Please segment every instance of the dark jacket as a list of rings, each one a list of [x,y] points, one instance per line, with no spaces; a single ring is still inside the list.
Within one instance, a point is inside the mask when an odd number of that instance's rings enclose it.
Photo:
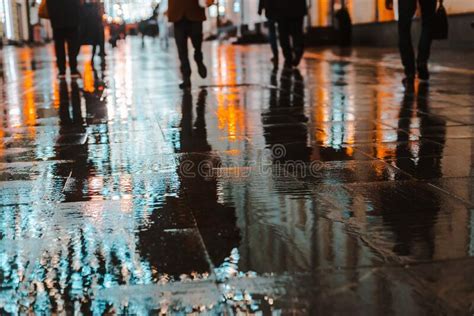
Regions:
[[[48,12],[51,22],[52,28],[61,28],[78,27],[80,23],[80,11],[81,7],[80,0],[47,0],[47,4]]]
[[[86,3],[82,6],[81,13],[81,23],[80,27],[81,45],[100,45],[104,39],[104,28],[102,20],[102,10],[99,3]]]
[[[199,6],[199,0],[169,0],[168,7],[168,18],[170,22],[178,22],[185,18],[191,21],[198,22],[207,20],[206,19],[205,9]]]
[[[259,14],[262,14],[263,11],[265,11],[265,14],[267,18],[271,19],[271,16],[269,15],[268,4],[269,0],[259,0],[259,4],[258,11]]]
[[[306,0],[261,0],[264,1],[264,6],[266,10],[267,17],[277,20],[285,19],[300,18],[306,16],[308,12]]]

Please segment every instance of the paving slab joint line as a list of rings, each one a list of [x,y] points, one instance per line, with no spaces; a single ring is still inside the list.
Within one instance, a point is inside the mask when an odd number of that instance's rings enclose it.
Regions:
[[[452,197],[466,205],[470,207],[474,207],[474,203],[471,202],[466,200],[461,197],[454,194],[449,191],[448,191],[443,188],[439,187],[434,184],[430,182],[427,183],[427,184],[432,187],[438,190],[443,192],[448,195]]]

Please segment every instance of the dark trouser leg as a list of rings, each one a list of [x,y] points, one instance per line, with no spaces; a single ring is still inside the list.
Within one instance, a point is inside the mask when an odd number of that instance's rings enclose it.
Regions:
[[[194,56],[195,62],[199,64],[203,62],[202,42],[203,42],[203,26],[202,22],[189,22],[190,24],[190,35],[191,41],[195,51],[194,52]]]
[[[67,30],[67,32],[68,52],[69,64],[71,71],[77,71],[77,55],[78,57],[80,47],[79,32],[77,28],[71,28]]]
[[[178,53],[181,65],[181,72],[184,80],[189,80],[191,73],[191,69],[189,60],[188,55],[188,27],[189,21],[185,20],[183,20],[174,23],[175,40],[177,45]]]
[[[398,23],[399,39],[399,46],[402,62],[405,69],[405,74],[408,76],[415,76],[415,57],[412,43],[411,30],[412,20],[416,10],[416,0],[399,0],[399,19]]]
[[[53,35],[55,47],[56,56],[57,60],[57,66],[60,73],[65,73],[66,67],[66,62],[65,41],[65,37],[64,30],[62,29],[54,29],[53,31]]]
[[[418,65],[427,65],[430,55],[432,40],[432,26],[433,20],[436,10],[437,0],[419,0],[421,8],[422,22],[422,31],[419,44],[418,51]]]
[[[102,59],[105,55],[105,37],[104,30],[102,27],[99,39],[100,52],[100,56]]]
[[[289,20],[279,20],[278,22],[278,26],[280,45],[282,49],[285,60],[285,65],[292,65],[293,63],[293,53],[290,41],[290,24]]]
[[[77,125],[78,126],[82,126],[82,117],[81,104],[80,89],[78,84],[77,81],[72,81],[71,84],[71,98],[72,112],[73,118],[72,116],[73,123]]]
[[[278,45],[277,26],[275,21],[273,20],[268,20],[269,38],[269,42],[272,50],[273,56],[274,58],[278,59],[279,55]]]
[[[297,66],[300,62],[303,56],[304,52],[304,34],[303,30],[304,20],[303,18],[296,18],[291,21],[291,35],[293,44],[294,56],[294,65]]]
[[[69,97],[69,92],[68,85],[67,81],[63,80],[61,80],[59,86],[59,96],[60,104],[59,111],[60,123],[62,126],[66,126],[71,124],[71,120],[69,110],[69,104],[70,106]]]

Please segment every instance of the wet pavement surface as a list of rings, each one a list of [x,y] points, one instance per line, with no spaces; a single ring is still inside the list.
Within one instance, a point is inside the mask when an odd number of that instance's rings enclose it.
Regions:
[[[6,47],[1,50],[0,125],[0,314],[124,314],[291,315],[346,314],[382,315],[441,314],[468,315],[474,313],[474,74],[472,54],[434,53],[432,85],[406,90],[400,86],[402,75],[396,51],[376,49],[322,49],[309,51],[299,71],[272,71],[268,47],[207,44],[205,48],[210,80],[196,79],[192,92],[180,92],[176,51],[163,51],[157,43],[129,39],[107,56],[106,65],[91,64],[87,48],[81,60],[82,81],[57,81],[51,46],[30,49]]]

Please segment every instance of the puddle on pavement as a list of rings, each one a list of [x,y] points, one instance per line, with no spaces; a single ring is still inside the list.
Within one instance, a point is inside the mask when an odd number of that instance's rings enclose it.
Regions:
[[[258,60],[258,54],[248,59],[258,70],[251,70],[237,63],[238,48],[218,48],[213,82],[185,94],[174,87],[176,61],[145,59],[151,48],[140,49],[137,41],[126,44],[138,55],[131,58],[125,50],[112,53],[104,70],[85,61],[83,81],[79,83],[52,82],[48,63],[33,76],[26,61],[21,67],[9,69],[19,80],[4,88],[6,113],[0,134],[0,313],[32,313],[43,314],[69,312],[104,314],[248,314],[263,315],[335,313],[394,313],[402,301],[405,313],[437,312],[430,284],[446,283],[439,270],[446,266],[459,285],[451,283],[440,299],[447,312],[466,310],[467,303],[459,303],[455,296],[468,300],[469,270],[455,264],[474,256],[472,180],[472,120],[469,108],[455,111],[446,106],[431,112],[430,104],[442,104],[444,92],[423,89],[402,93],[382,70],[371,64],[355,65],[341,61],[308,60],[300,71],[272,71]],[[46,51],[33,58],[51,58]],[[164,81],[161,71],[172,70]],[[30,50],[24,56],[19,58],[33,59]],[[25,91],[22,80],[30,85]]]

